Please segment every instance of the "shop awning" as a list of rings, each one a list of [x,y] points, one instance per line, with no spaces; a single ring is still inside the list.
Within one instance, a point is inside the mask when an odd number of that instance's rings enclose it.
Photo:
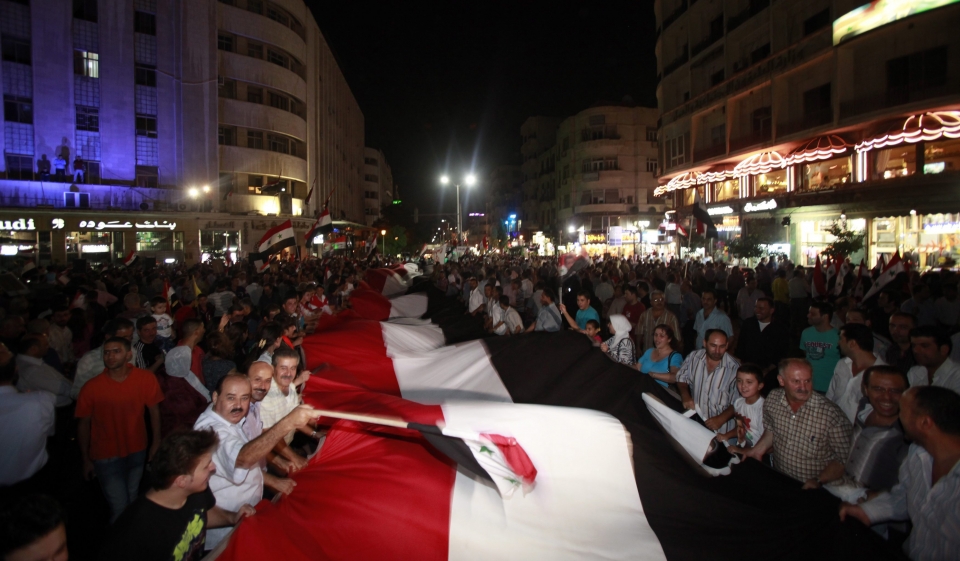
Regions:
[[[924,141],[933,141],[944,137],[949,138],[960,138],[960,111],[940,111],[912,115],[904,120],[890,122],[880,128],[868,138],[854,146],[858,152],[898,145],[904,142],[913,143]]]
[[[772,171],[784,168],[786,164],[784,158],[777,152],[771,151],[769,152],[763,152],[749,157],[742,161],[734,168],[733,173],[736,177],[761,174],[768,173]]]
[[[725,180],[734,176],[733,170],[722,167],[716,167],[704,172],[696,171],[689,171],[672,178],[666,185],[660,186],[654,191],[654,196],[659,196],[665,193],[681,189],[686,189],[698,185],[702,185]]]
[[[839,135],[825,135],[813,139],[793,150],[784,160],[786,166],[821,160],[827,160],[844,153],[853,145]]]

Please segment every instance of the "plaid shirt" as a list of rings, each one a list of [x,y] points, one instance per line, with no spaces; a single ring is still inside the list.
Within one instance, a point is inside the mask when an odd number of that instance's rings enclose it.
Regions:
[[[787,402],[783,387],[772,391],[765,400],[763,420],[765,429],[773,433],[773,464],[775,469],[799,481],[815,480],[830,461],[846,462],[851,448],[852,425],[840,408],[820,394],[813,391],[807,401],[795,414]]]

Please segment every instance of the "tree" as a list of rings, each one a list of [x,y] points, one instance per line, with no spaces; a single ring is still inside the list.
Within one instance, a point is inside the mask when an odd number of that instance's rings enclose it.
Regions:
[[[761,246],[762,242],[761,236],[754,234],[742,234],[727,245],[727,249],[730,255],[739,259],[756,259],[765,255],[765,249]]]
[[[383,254],[386,256],[394,256],[403,251],[408,246],[407,232],[406,228],[399,226],[391,226],[384,237],[383,242]]]
[[[822,255],[826,255],[830,257],[834,260],[841,260],[854,254],[862,250],[864,246],[864,233],[858,233],[848,230],[837,222],[830,228],[829,233],[836,239],[823,250]]]

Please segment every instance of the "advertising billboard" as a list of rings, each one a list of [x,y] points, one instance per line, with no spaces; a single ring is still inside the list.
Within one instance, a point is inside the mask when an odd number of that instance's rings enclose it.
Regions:
[[[960,0],[874,0],[869,3],[850,11],[834,21],[833,26],[833,44],[836,45],[846,40],[857,36],[882,26],[914,15],[959,2]]]

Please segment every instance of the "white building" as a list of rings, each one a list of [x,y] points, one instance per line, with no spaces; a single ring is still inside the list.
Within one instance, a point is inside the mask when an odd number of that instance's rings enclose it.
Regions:
[[[332,191],[331,210],[335,218],[362,221],[364,204],[362,184],[364,121],[358,105],[310,11],[301,0],[0,0],[0,36],[3,42],[2,82],[5,108],[0,141],[0,201],[7,216],[19,218],[27,212],[10,207],[34,207],[36,232],[22,235],[21,245],[40,244],[41,259],[63,261],[83,256],[96,261],[115,258],[134,248],[153,256],[194,261],[213,250],[248,251],[276,218],[302,216],[305,224]],[[181,228],[162,231],[124,231],[108,236],[80,225],[80,217],[138,218],[141,225],[151,220],[169,220],[172,210]],[[59,155],[71,163],[79,155],[87,165],[85,181],[60,182],[41,174],[37,160],[54,161]],[[54,218],[65,221],[59,229],[50,227]],[[304,202],[311,188],[316,188],[307,208]],[[110,251],[84,252],[87,245]]]
[[[391,169],[381,150],[365,146],[364,151],[363,186],[364,196],[364,220],[368,226],[373,224],[381,215],[382,206],[386,204],[392,204],[394,196],[394,189]]]

